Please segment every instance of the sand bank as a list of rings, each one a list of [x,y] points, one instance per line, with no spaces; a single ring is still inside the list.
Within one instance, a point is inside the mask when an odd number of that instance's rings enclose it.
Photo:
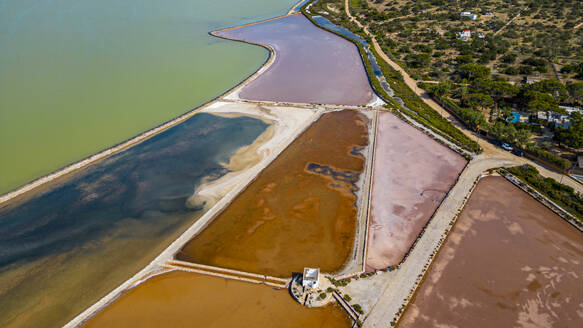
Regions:
[[[173,258],[175,253],[187,242],[202,229],[248,185],[257,175],[262,170],[271,163],[284,148],[288,145],[322,113],[318,110],[283,108],[261,108],[251,104],[219,103],[205,110],[208,114],[245,116],[249,115],[272,121],[274,130],[271,139],[267,140],[264,145],[256,145],[252,148],[262,155],[239,154],[235,156],[248,156],[260,160],[254,164],[244,159],[246,170],[230,172],[217,180],[207,183],[206,187],[198,189],[196,194],[212,201],[217,200],[203,215],[167,248],[147,266],[82,313],[69,323],[66,327],[73,327],[77,326],[109,304],[125,291],[129,289],[138,281],[152,272],[159,270],[160,265]]]

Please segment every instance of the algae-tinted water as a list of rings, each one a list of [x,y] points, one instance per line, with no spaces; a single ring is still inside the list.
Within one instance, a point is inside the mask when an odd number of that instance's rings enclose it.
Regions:
[[[269,53],[260,47],[223,40],[209,36],[208,31],[228,26],[234,26],[285,13],[297,1],[293,0],[196,0],[123,0],[60,0],[56,1],[30,0],[1,0],[0,5],[0,116],[0,194],[139,133],[199,105],[233,86],[261,66]]]
[[[304,267],[320,267],[323,272],[333,272],[339,270],[349,257],[353,245],[357,211],[355,206],[357,182],[364,167],[364,160],[357,150],[368,145],[367,119],[363,114],[352,111],[339,111],[325,114],[301,135],[273,162],[204,230],[184,247],[177,257],[182,260],[281,277],[289,277],[294,272],[301,272]]]
[[[219,163],[226,162],[239,147],[252,143],[268,126],[260,120],[247,117],[228,119],[200,113],[192,118],[132,148],[86,168],[44,190],[0,208],[0,322],[0,326],[29,327],[55,327],[63,324],[135,273],[151,260],[202,213],[201,209],[186,207],[186,200],[205,177],[217,178],[228,171]]]

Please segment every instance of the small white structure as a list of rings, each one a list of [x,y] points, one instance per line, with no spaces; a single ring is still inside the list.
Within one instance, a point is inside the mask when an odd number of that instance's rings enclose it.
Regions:
[[[460,16],[464,17],[468,17],[473,20],[476,20],[477,18],[477,14],[474,14],[470,12],[466,11],[460,13]]]
[[[304,270],[302,280],[302,286],[305,287],[317,288],[319,280],[320,270],[319,268],[315,269],[316,268],[304,268]]]
[[[463,30],[462,32],[458,32],[458,39],[467,42],[471,36],[471,31],[469,30]]]

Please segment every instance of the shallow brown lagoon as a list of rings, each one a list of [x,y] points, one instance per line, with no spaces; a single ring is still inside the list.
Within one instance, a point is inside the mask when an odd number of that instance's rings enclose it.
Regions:
[[[378,121],[373,179],[371,214],[367,257],[366,262],[368,269],[380,269],[399,264],[415,240],[456,180],[466,163],[465,159],[446,147],[440,144],[415,128],[403,122],[391,113],[380,113]]]
[[[488,177],[481,180],[432,266],[401,322],[399,327],[583,327],[583,285],[580,280],[583,270],[583,234],[531,197],[501,177]]]
[[[319,327],[350,327],[349,318],[338,305],[309,309],[294,301],[287,290],[275,290],[270,287],[220,278],[178,271],[154,277],[124,295],[89,321],[85,327],[257,327]]]
[[[323,272],[333,272],[339,270],[346,261],[352,249],[356,224],[355,185],[364,166],[364,160],[355,150],[368,144],[367,118],[354,110],[326,113],[300,136],[240,195],[203,231],[185,246],[177,256],[180,260],[288,278],[294,272],[301,272],[305,266],[320,267]]]
[[[242,99],[277,101],[301,103],[320,103],[350,105],[364,105],[372,101],[374,95],[369,83],[357,48],[351,43],[344,39],[317,27],[301,14],[243,27],[219,32],[217,36],[267,45],[276,51],[275,60],[268,70],[243,88],[239,95]]]

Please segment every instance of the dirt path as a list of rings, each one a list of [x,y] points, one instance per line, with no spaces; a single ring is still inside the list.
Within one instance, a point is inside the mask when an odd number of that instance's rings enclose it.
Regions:
[[[429,106],[453,124],[470,138],[477,138],[476,134],[469,130],[437,103],[433,100],[427,92],[416,85],[418,81],[412,78],[402,67],[392,60],[389,57],[382,49],[376,40],[375,36],[371,34],[367,27],[363,26],[355,17],[351,15],[349,8],[349,0],[345,0],[345,11],[350,20],[363,29],[367,35],[371,37],[374,48],[384,61],[401,74],[406,85]],[[520,164],[529,164],[536,167],[544,176],[554,178],[554,179],[572,187],[578,192],[583,193],[583,185],[579,183],[569,176],[549,170],[534,162],[526,159],[515,156],[504,150],[484,141],[480,142],[484,152],[483,154],[491,157],[495,157],[511,159]],[[519,18],[519,14],[506,24],[509,25],[514,19]]]
[[[520,17],[521,13],[518,13],[518,14],[505,24],[504,26],[494,33],[494,36],[498,35],[501,32],[506,29],[506,27],[510,25],[513,21],[519,17]]]

